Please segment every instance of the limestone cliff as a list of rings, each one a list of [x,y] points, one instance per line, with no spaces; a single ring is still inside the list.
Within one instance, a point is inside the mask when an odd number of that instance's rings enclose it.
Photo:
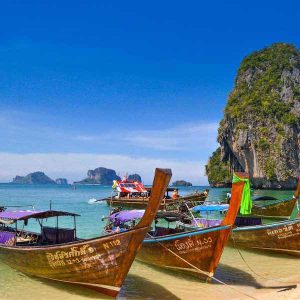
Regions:
[[[65,178],[58,178],[55,180],[56,184],[63,185],[67,185],[68,183],[67,179]]]
[[[237,75],[234,88],[228,98],[223,119],[220,123],[218,138],[221,147],[220,156],[223,165],[229,172],[236,171],[244,171],[249,172],[252,184],[255,188],[296,188],[296,178],[299,174],[300,118],[300,53],[298,49],[288,44],[278,43],[249,55],[242,62]],[[213,165],[210,160],[207,167],[207,171],[209,182],[213,182],[212,169]]]
[[[82,181],[76,182],[74,183],[83,184],[94,184],[107,185],[111,185],[113,182],[113,180],[120,180],[121,178],[116,174],[115,170],[103,168],[104,167],[100,167],[93,170],[89,170],[87,174],[88,177]]]
[[[189,182],[184,180],[176,180],[178,181],[174,181],[172,184],[172,186],[192,186],[192,183]]]
[[[130,181],[134,181],[135,183],[135,181],[142,182],[142,179],[140,175],[138,174],[132,174],[130,175],[126,178]]]

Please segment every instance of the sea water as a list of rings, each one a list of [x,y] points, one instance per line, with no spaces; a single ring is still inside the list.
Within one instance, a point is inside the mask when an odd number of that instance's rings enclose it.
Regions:
[[[250,295],[255,298],[267,297],[272,293],[279,297],[288,291],[296,283],[300,283],[300,259],[283,255],[271,254],[226,248],[216,272],[215,277],[225,284],[214,281],[210,284],[201,282],[196,278],[157,268],[135,261],[132,266],[118,297],[120,299],[249,299]],[[106,202],[95,203],[93,199],[100,199],[111,195],[111,186],[78,186],[74,189],[68,185],[22,185],[0,184],[0,205],[11,206],[25,206],[18,209],[31,209],[42,210],[49,209],[51,203],[52,210],[61,210],[73,212],[82,215],[77,220],[77,235],[82,238],[90,238],[98,236],[102,231],[105,224],[102,220],[103,216],[107,216],[109,208]],[[11,269],[0,261],[0,299],[22,299],[26,300],[45,299],[108,299],[108,297],[86,289],[30,277]],[[257,197],[263,195],[274,196],[280,199],[288,199],[294,194],[290,191],[261,191],[255,190],[252,196]],[[217,189],[211,188],[209,194],[208,201],[219,202],[224,200],[229,189]],[[207,187],[185,187],[180,189],[180,194],[184,195],[199,190],[203,190]],[[73,217],[61,217],[59,222],[61,226],[73,227]],[[27,228],[31,230],[39,229],[34,220],[30,220]],[[44,225],[53,225],[50,220]]]

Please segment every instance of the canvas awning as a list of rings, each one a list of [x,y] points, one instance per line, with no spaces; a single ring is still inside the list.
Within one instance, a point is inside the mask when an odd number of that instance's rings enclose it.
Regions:
[[[113,214],[108,218],[115,224],[117,220],[118,223],[124,223],[135,219],[139,219],[143,217],[145,210],[125,210]],[[179,220],[190,219],[184,214],[183,214],[175,212],[165,212],[161,211],[157,213],[156,217],[159,218],[163,218],[169,222],[171,222]]]
[[[224,204],[216,205],[212,204],[210,205],[199,205],[192,208],[193,211],[196,212],[203,212],[220,211],[227,211],[229,207],[229,205],[228,204]]]
[[[128,222],[128,221],[141,218],[143,217],[145,210],[125,210],[113,214],[108,218],[113,222],[118,221],[122,223]]]
[[[32,218],[41,219],[53,217],[62,216],[80,216],[77,214],[72,213],[68,212],[60,211],[55,211],[51,210],[45,211],[24,210],[19,210],[17,211],[6,211],[0,212],[0,219],[7,219],[16,221],[17,220],[26,220]]]

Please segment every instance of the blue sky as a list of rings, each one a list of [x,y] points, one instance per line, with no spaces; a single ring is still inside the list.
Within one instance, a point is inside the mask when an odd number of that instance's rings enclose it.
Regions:
[[[274,42],[288,42],[300,47],[299,34],[300,5],[295,1],[250,1],[212,1],[204,3],[197,1],[11,1],[1,4],[0,19],[0,132],[0,181],[7,181],[17,174],[22,175],[32,171],[41,170],[52,176],[65,176],[72,180],[82,179],[88,169],[102,166],[114,168],[121,174],[135,171],[140,172],[146,182],[150,182],[154,167],[159,165],[173,167],[174,179],[189,179],[195,184],[205,184],[204,167],[208,157],[217,146],[216,141],[218,123],[221,119],[227,96],[233,86],[236,72],[243,57]]]

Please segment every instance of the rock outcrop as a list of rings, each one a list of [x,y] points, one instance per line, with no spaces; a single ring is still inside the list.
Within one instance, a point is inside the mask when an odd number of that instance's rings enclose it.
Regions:
[[[34,172],[29,174],[25,176],[18,176],[18,175],[13,179],[12,183],[17,184],[55,184],[56,182],[42,172],[38,171],[39,172]]]
[[[300,154],[300,51],[292,45],[279,43],[253,53],[244,59],[238,71],[233,91],[230,93],[225,110],[224,117],[220,124],[218,135],[218,140],[221,148],[213,154],[208,163],[206,170],[210,184],[222,183],[227,185],[230,181],[230,174],[234,171],[244,171],[249,173],[252,185],[256,188],[278,188],[295,189],[300,170],[299,168]],[[218,169],[223,170],[222,178],[218,178],[216,173]]]
[[[188,182],[184,180],[176,180],[178,181],[174,181],[172,184],[172,186],[192,186],[192,183]]]
[[[56,184],[63,185],[67,185],[68,183],[67,179],[65,178],[58,178],[55,180]]]
[[[87,174],[88,177],[85,179],[81,181],[74,183],[81,184],[94,184],[107,185],[111,185],[113,182],[113,180],[120,180],[121,178],[116,174],[115,170],[103,168],[104,167],[100,167],[93,170],[89,170]]]
[[[142,179],[140,175],[138,174],[132,174],[130,175],[126,178],[130,181],[134,181],[135,183],[135,181],[142,182]]]

